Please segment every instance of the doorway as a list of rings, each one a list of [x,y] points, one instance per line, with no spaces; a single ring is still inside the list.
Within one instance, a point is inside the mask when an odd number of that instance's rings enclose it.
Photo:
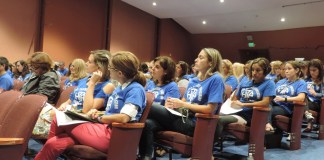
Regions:
[[[267,49],[240,49],[239,51],[240,55],[240,59],[242,63],[246,63],[248,60],[252,60],[256,58],[263,57],[267,59],[271,62],[269,50]]]

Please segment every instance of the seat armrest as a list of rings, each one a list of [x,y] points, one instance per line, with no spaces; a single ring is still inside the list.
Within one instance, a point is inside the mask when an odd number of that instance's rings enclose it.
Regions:
[[[295,106],[296,107],[304,107],[306,104],[306,102],[302,101],[293,101],[293,103]]]
[[[270,112],[271,109],[268,107],[253,107],[254,112],[255,111],[259,111]]]
[[[24,138],[0,138],[0,145],[17,145],[25,143],[24,142]]]
[[[196,113],[195,116],[197,118],[211,119],[215,119],[219,117],[218,115],[210,114]]]
[[[196,158],[201,159],[209,159],[211,158],[213,145],[214,137],[215,130],[219,115],[209,114],[205,114],[197,113],[196,116],[197,120],[196,121],[196,125],[194,133],[192,148],[192,153],[191,158],[194,159]]]
[[[321,107],[319,115],[320,116],[319,121],[319,138],[320,140],[324,139],[324,97],[322,97],[321,100]]]
[[[119,123],[116,122],[112,123],[112,125],[113,129],[114,127],[117,128],[144,128],[144,123]]]

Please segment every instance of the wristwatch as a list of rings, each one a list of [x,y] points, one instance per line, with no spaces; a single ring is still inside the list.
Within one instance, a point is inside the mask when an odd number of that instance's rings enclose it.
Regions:
[[[100,117],[97,117],[97,121],[101,123],[102,123],[101,119],[102,121],[102,116],[98,116]]]

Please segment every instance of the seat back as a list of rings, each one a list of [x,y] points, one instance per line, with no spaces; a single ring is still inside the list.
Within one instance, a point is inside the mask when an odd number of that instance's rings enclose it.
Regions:
[[[24,153],[36,122],[38,118],[40,112],[46,103],[48,97],[41,95],[30,94],[22,97],[11,106],[9,110],[7,110],[7,114],[4,116],[3,120],[0,125],[1,126],[0,131],[0,137],[13,138],[23,138],[25,142],[21,145],[16,145],[12,147],[7,147],[6,152],[8,153],[0,154],[0,159],[8,159],[8,157],[4,158],[6,155],[10,155],[10,159],[22,159]]]
[[[23,95],[23,93],[19,91],[9,90],[10,91],[6,91],[0,94],[0,103],[1,101],[0,108],[0,124],[2,124],[2,122],[4,119],[8,111],[9,110],[13,107],[10,107]],[[1,127],[0,130],[1,132]]]
[[[153,93],[151,92],[146,92],[146,106],[139,121],[141,123],[145,123],[146,120],[150,110],[155,97]]]
[[[185,87],[179,87],[180,97],[180,98],[184,98],[183,97],[185,93],[187,88]]]
[[[14,79],[13,90],[20,91],[23,86],[25,82],[23,81],[19,81],[21,80]]]
[[[321,102],[320,112],[319,115],[320,113],[319,118],[319,127],[320,125],[319,133],[319,137],[317,137],[321,140],[324,139],[324,97],[322,97]]]
[[[73,92],[76,87],[77,86],[71,86],[67,88],[61,92],[58,100],[55,106],[56,108],[61,107],[59,106],[70,98],[70,94]]]

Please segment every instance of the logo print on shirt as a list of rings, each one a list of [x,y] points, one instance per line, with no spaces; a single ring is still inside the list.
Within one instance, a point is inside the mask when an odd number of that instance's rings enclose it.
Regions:
[[[277,96],[278,95],[283,95],[290,96],[294,95],[295,90],[294,90],[293,86],[285,84],[281,85],[276,89]]]

